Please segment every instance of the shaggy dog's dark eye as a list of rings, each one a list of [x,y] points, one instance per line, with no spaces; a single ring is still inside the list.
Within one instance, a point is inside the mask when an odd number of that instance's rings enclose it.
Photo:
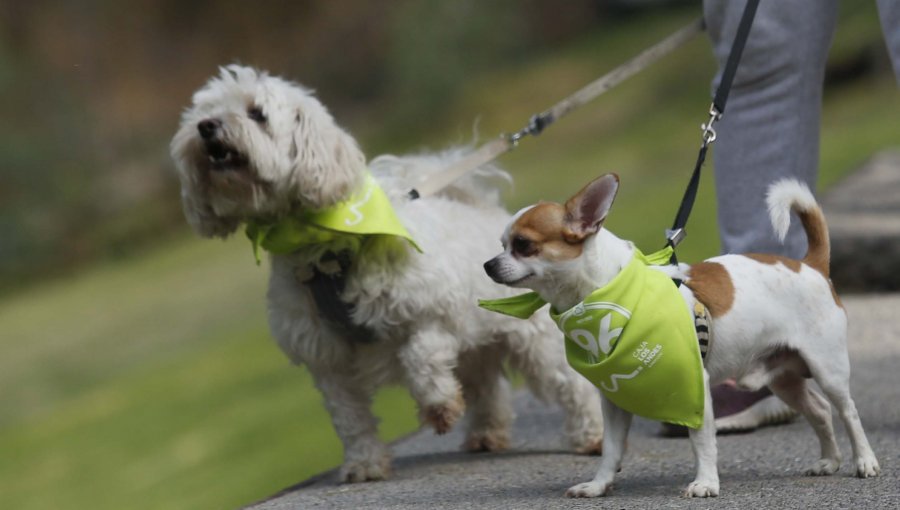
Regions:
[[[259,106],[250,106],[247,111],[248,116],[253,120],[259,123],[264,123],[267,121],[267,117]]]
[[[536,254],[538,250],[535,244],[530,240],[522,236],[516,236],[512,242],[512,251],[517,255],[528,257]]]

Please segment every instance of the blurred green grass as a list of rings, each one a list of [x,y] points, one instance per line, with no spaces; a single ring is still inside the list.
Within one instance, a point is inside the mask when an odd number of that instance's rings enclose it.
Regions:
[[[247,244],[240,238],[223,243],[181,237],[143,256],[7,296],[0,303],[0,496],[4,508],[28,509],[49,508],[229,508],[248,503],[340,463],[341,448],[306,370],[291,367],[271,341],[265,325],[264,297],[267,269],[254,266]],[[512,209],[539,199],[562,200],[600,172],[617,171],[623,187],[608,227],[648,251],[662,244],[662,230],[671,222],[693,163],[708,102],[713,63],[702,36],[644,73],[557,124],[500,161],[516,178],[507,200]],[[485,137],[519,128],[528,118],[691,19],[691,13],[642,16],[530,61],[467,80],[451,117],[440,120],[433,129],[388,144],[370,132],[364,136],[374,146],[438,148],[471,140],[472,119],[480,117],[479,131]],[[834,183],[879,148],[898,144],[896,122],[900,109],[900,96],[891,75],[882,72],[862,77],[827,94],[823,119],[821,187]],[[687,262],[718,252],[710,165],[680,255]],[[880,38],[873,7],[845,9],[833,53],[839,57]],[[416,428],[415,408],[403,389],[382,390],[375,405],[388,441]]]

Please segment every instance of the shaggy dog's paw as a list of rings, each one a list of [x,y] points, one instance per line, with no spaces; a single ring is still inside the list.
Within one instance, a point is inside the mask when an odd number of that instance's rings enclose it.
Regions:
[[[390,459],[386,456],[379,458],[345,462],[340,469],[339,474],[340,483],[353,483],[382,480],[387,479],[390,475]]]
[[[508,432],[504,430],[491,431],[484,431],[470,432],[462,446],[465,451],[472,452],[490,452],[504,450],[508,448],[510,443]]]
[[[465,406],[461,395],[457,395],[455,399],[441,404],[433,405],[427,407],[424,412],[424,421],[433,427],[436,433],[440,435],[447,433],[453,425],[463,414]]]
[[[602,455],[602,436],[601,438],[591,439],[575,445],[575,452],[579,454],[592,455]]]
[[[814,463],[811,467],[806,470],[805,474],[813,476],[824,476],[834,474],[838,469],[841,461],[834,459],[820,459]]]
[[[876,458],[871,455],[867,457],[860,457],[856,462],[857,470],[856,468],[856,473],[859,478],[866,478],[878,476],[882,471]]]
[[[592,481],[590,482],[582,483],[569,488],[566,492],[566,496],[572,498],[591,498],[604,495],[606,493],[610,486],[599,483],[599,482]]]
[[[717,497],[719,494],[719,484],[716,482],[703,481],[695,480],[688,485],[684,492],[684,497],[699,497],[703,498],[710,497]]]

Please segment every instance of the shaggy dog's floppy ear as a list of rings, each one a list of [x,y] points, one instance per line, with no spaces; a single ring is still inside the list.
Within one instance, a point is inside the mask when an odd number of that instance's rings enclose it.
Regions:
[[[366,162],[365,157],[352,137],[335,124],[329,113],[318,102],[296,112],[291,152],[292,166],[292,192],[306,205],[315,208],[327,207],[346,199],[359,187],[366,170]]]

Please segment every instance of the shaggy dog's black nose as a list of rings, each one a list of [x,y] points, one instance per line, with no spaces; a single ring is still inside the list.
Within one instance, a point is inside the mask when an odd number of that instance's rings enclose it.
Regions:
[[[221,126],[221,122],[217,119],[206,119],[198,123],[197,127],[201,137],[206,140],[210,139],[214,137],[217,131]]]

